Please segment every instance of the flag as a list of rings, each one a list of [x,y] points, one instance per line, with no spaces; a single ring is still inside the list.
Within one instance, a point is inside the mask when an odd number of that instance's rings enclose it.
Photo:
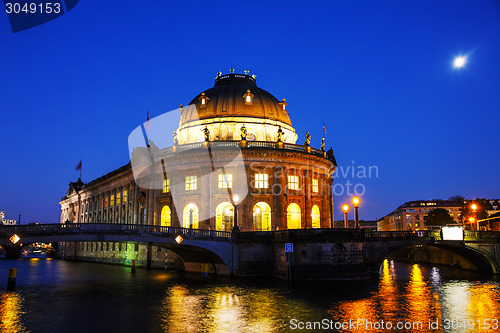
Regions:
[[[326,134],[326,130],[324,122],[323,124],[323,129],[325,136]]]
[[[147,117],[146,130],[149,130],[149,111],[147,111]]]
[[[82,168],[82,158],[81,160],[77,165],[75,169],[77,170],[81,170]]]

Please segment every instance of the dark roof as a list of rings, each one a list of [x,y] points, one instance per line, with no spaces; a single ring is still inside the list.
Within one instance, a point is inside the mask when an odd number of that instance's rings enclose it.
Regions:
[[[283,109],[276,97],[261,88],[257,87],[255,79],[251,76],[243,74],[232,74],[217,76],[214,87],[206,90],[197,95],[189,104],[197,106],[194,108],[182,108],[181,113],[180,126],[193,121],[204,119],[224,117],[235,117],[233,116],[260,118],[275,120],[280,121],[291,126],[291,121],[287,111]],[[253,96],[251,105],[246,105],[243,96],[249,91]],[[204,94],[208,99],[206,106],[202,108],[200,98]]]

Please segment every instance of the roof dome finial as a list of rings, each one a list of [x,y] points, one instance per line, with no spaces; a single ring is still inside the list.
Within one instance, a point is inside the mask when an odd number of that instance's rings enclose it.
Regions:
[[[231,74],[235,73],[234,72],[234,68],[231,68],[230,71]]]
[[[249,70],[247,69],[246,68],[244,72],[246,76],[247,75],[249,74]]]

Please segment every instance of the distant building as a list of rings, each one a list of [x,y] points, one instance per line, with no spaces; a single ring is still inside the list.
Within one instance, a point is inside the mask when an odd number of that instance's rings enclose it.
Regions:
[[[500,203],[499,199],[478,199],[467,199],[463,201],[435,199],[437,200],[429,200],[413,201],[407,202],[400,206],[395,210],[382,218],[377,223],[377,231],[396,231],[419,230],[425,230],[433,228],[425,224],[424,218],[433,210],[439,208],[446,209],[456,224],[461,223],[460,218],[463,207],[475,202],[484,206],[488,217],[490,217],[500,212]]]
[[[5,211],[0,210],[0,223],[4,225],[16,225],[17,223],[17,221],[12,219],[5,219]]]
[[[377,231],[397,231],[420,230],[425,230],[429,227],[425,225],[424,218],[433,210],[440,208],[447,210],[455,222],[459,224],[461,211],[464,203],[460,201],[442,200],[424,200],[420,201],[413,201],[407,202],[400,206],[395,210],[384,217],[377,222]]]

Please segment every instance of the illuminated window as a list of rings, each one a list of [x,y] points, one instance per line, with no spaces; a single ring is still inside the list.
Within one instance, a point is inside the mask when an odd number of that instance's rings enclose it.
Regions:
[[[312,192],[317,193],[318,191],[318,179],[313,179],[312,182]]]
[[[126,203],[127,201],[127,190],[124,190],[123,193],[123,203]]]
[[[268,188],[268,174],[262,174],[258,173],[256,174],[255,175],[255,187],[258,188]]]
[[[195,190],[197,189],[197,177],[195,176],[189,176],[185,177],[185,189],[186,191]]]
[[[161,226],[167,226],[165,227],[171,226],[171,211],[169,207],[170,206],[165,205],[162,209],[161,214]]]
[[[279,103],[279,104],[284,112],[285,110],[286,112],[286,108],[287,104],[285,99],[283,99],[282,102]]]
[[[164,179],[163,182],[163,193],[167,193],[170,192],[170,183],[169,179]]]
[[[107,208],[108,206],[108,197],[105,198],[104,207]]]
[[[249,89],[248,89],[246,93],[246,94],[243,95],[244,101],[245,101],[245,105],[252,105],[252,100],[254,95],[252,94],[251,93]]]
[[[103,207],[103,201],[102,197],[99,201],[99,209],[102,209]]]
[[[205,96],[205,95],[204,91],[199,98],[200,102],[200,107],[202,108],[206,107],[206,106],[208,102],[209,98]]]
[[[297,176],[293,176],[289,175],[288,178],[288,188],[292,190],[298,190],[298,178]]]
[[[113,206],[114,204],[114,197],[115,199],[114,195],[111,195],[110,200],[110,206]]]
[[[122,193],[117,193],[116,196],[116,204],[118,205],[120,204],[121,194]]]
[[[218,177],[218,188],[232,188],[232,174],[220,174]]]

